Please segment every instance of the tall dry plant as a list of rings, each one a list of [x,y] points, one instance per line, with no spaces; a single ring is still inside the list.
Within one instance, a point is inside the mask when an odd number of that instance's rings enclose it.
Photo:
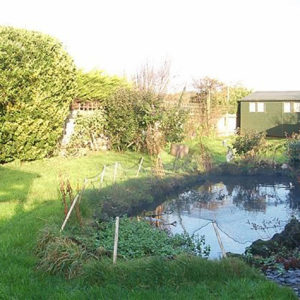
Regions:
[[[66,217],[72,204],[74,200],[73,188],[72,187],[69,178],[64,178],[63,174],[61,172],[59,175],[59,189],[61,196],[62,202],[64,209],[64,213],[65,217]],[[75,206],[76,217],[80,225],[82,225],[82,220],[79,203],[78,201]],[[79,185],[77,185],[77,193],[78,193],[82,192],[79,189]]]
[[[165,144],[165,140],[164,136],[160,130],[159,128],[159,124],[157,123],[153,126],[149,125],[146,134],[146,144],[148,153],[149,153],[154,161],[153,173],[157,176],[161,177],[165,174],[160,154]]]

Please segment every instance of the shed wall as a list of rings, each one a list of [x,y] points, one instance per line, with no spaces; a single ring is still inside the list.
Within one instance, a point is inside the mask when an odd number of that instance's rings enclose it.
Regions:
[[[265,102],[261,101],[265,104],[265,112],[249,112],[249,102],[241,102],[241,111],[240,120],[241,132],[244,133],[248,131],[266,131],[268,136],[280,137],[284,137],[285,133],[290,134],[294,132],[298,132],[300,129],[300,113],[283,113],[283,102]]]

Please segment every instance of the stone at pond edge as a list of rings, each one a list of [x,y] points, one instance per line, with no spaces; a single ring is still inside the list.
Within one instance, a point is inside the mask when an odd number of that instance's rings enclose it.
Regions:
[[[274,235],[270,240],[264,241],[260,239],[252,243],[250,250],[253,255],[258,255],[264,257],[268,257],[272,253],[276,253],[279,248],[284,247],[290,250],[300,246],[300,222],[296,219],[292,219],[285,227],[283,231]]]

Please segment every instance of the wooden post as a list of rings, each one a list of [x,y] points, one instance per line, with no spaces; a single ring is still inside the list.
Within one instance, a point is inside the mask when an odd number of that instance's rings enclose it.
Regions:
[[[100,183],[99,190],[103,187],[102,186],[105,174],[106,169],[106,165],[104,165],[101,175],[100,179]]]
[[[137,178],[139,175],[139,173],[141,169],[143,162],[144,158],[142,157],[139,164],[138,170],[136,176]]]
[[[114,169],[114,173],[113,182],[115,183],[116,182],[117,172],[118,166],[118,162],[116,162],[115,165]]]
[[[69,218],[74,207],[76,203],[79,198],[80,193],[78,193],[74,199],[70,208],[64,221],[61,227],[60,232],[62,232]]]
[[[117,259],[117,255],[118,241],[119,225],[119,217],[116,217],[115,230],[114,246],[113,255],[113,264],[116,264]]]
[[[222,257],[225,258],[227,257],[224,247],[222,243],[222,241],[218,231],[217,228],[215,221],[212,222],[217,238],[218,242],[222,252]]]

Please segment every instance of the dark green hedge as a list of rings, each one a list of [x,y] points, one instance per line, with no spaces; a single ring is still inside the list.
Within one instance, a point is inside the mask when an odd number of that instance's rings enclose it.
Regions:
[[[63,133],[64,123],[69,111],[69,106],[75,94],[76,82],[76,72],[74,64],[71,58],[63,48],[60,42],[50,36],[37,32],[9,27],[0,27],[0,162],[7,162],[15,159],[30,160],[46,157],[54,152]]]

